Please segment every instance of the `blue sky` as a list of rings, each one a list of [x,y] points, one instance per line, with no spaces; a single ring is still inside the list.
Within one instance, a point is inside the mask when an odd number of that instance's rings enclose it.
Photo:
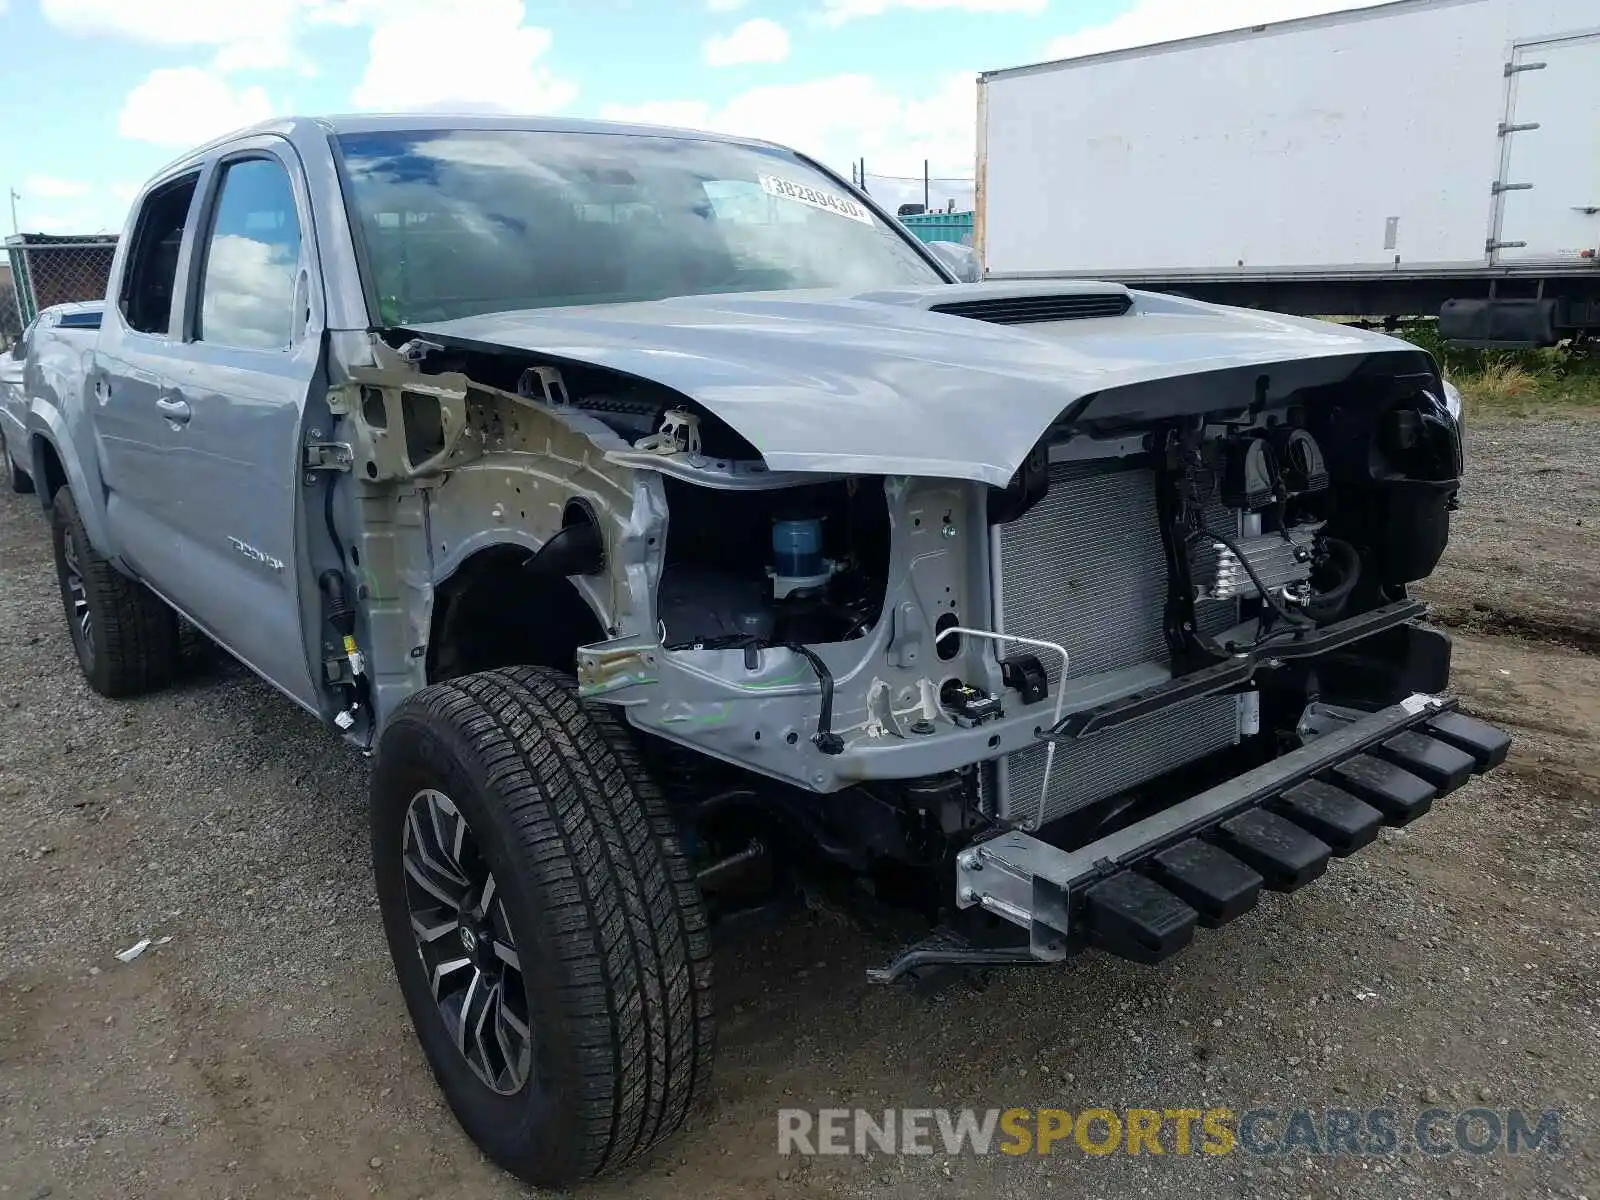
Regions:
[[[0,74],[0,184],[17,189],[19,226],[27,232],[120,231],[130,196],[147,174],[197,142],[277,113],[431,108],[554,112],[706,127],[778,140],[819,155],[843,172],[861,155],[872,173],[918,175],[925,157],[938,175],[971,176],[975,74],[982,70],[1353,6],[1336,0],[0,0],[6,59]]]

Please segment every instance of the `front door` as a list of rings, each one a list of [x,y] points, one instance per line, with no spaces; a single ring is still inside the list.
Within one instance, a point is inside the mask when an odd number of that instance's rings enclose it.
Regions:
[[[1499,216],[1494,261],[1505,263],[1593,263],[1600,248],[1600,32],[1586,35],[1524,44],[1515,47],[1511,67]]]
[[[169,415],[178,431],[166,470],[184,485],[165,489],[165,521],[193,556],[173,593],[202,627],[258,672],[311,708],[318,704],[307,645],[302,636],[300,519],[302,418],[309,391],[320,382],[322,297],[306,191],[298,159],[284,140],[267,136],[231,148],[209,175],[196,236],[182,339],[171,348],[164,387],[176,409]]]

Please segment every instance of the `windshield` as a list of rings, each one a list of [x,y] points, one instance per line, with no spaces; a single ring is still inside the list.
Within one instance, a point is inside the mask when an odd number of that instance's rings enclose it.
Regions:
[[[809,288],[866,289],[945,282],[905,239],[824,175],[788,153],[703,140],[662,136],[463,130],[359,133],[339,137],[355,221],[363,238],[382,325],[411,324],[512,309],[661,299],[681,295]]]

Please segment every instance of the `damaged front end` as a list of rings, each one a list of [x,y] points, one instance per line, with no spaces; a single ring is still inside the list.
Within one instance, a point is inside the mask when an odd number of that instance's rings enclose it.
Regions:
[[[839,877],[849,894],[914,906],[937,930],[878,974],[887,979],[937,966],[1054,960],[1090,944],[1145,962],[1179,949],[1195,926],[1231,920],[1264,888],[1293,889],[1369,840],[1381,822],[1402,823],[1505,754],[1505,737],[1455,712],[1445,698],[1450,644],[1405,589],[1432,570],[1444,547],[1462,466],[1459,422],[1427,357],[1386,342],[1347,355],[1169,373],[1081,395],[1058,411],[1002,480],[986,467],[942,474],[871,471],[863,453],[800,455],[796,422],[832,420],[824,400],[758,428],[724,419],[715,389],[684,390],[605,364],[430,329],[390,335],[447,400],[419,446],[429,558],[411,622],[430,680],[487,660],[443,649],[435,603],[451,606],[449,580],[484,543],[517,538],[525,572],[569,583],[593,618],[587,633],[539,652],[576,673],[583,697],[621,707],[680,812],[712,913],[731,925],[796,893],[800,879]],[[367,384],[382,403],[356,418],[355,474],[375,464],[374,484],[405,469],[403,384],[375,374]],[[540,599],[508,620],[538,623]],[[757,448],[769,435],[789,448],[780,456]]]

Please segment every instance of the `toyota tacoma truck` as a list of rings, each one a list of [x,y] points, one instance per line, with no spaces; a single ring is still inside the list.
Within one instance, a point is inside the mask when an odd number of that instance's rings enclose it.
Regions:
[[[974,283],[823,165],[775,145],[706,134],[570,121],[422,116],[279,120],[209,144],[162,170],[134,203],[102,310],[30,332],[23,422],[6,425],[11,465],[33,480],[50,516],[61,596],[77,658],[92,689],[112,698],[155,690],[174,675],[181,618],[374,759],[369,799],[380,915],[422,1050],[462,1126],[497,1163],[536,1185],[561,1185],[625,1164],[675,1129],[708,1086],[713,1052],[712,937],[820,897],[915,917],[912,939],[873,974],[883,982],[1009,964],[1056,964],[1087,948],[1153,963],[1250,908],[1263,890],[1292,891],[1505,758],[1509,740],[1445,695],[1451,644],[1407,591],[1441,556],[1463,466],[1460,402],[1427,353],[1379,334],[1086,282]]]

